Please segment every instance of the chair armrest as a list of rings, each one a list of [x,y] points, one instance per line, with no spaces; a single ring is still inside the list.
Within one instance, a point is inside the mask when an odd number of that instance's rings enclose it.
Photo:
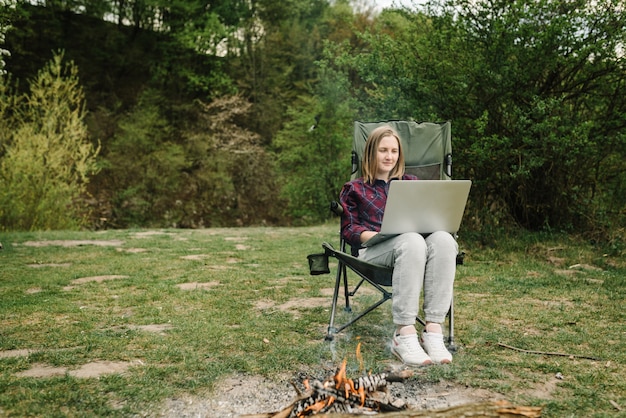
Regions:
[[[339,202],[335,201],[331,201],[330,203],[330,207],[329,208],[331,212],[338,216],[341,216],[343,212],[343,208],[341,204]]]
[[[334,249],[331,244],[324,242],[322,245],[327,256],[332,256],[348,266],[362,277],[366,277],[376,283],[385,286],[391,286],[393,268],[367,262],[344,252],[340,251]]]

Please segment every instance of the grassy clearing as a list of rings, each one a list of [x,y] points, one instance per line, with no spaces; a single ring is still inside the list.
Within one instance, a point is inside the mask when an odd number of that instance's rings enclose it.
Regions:
[[[321,251],[321,241],[337,242],[336,224],[305,228],[258,228],[187,230],[17,233],[0,236],[4,248],[0,253],[0,416],[129,416],[157,411],[164,399],[185,394],[207,394],[214,384],[231,373],[274,375],[320,369],[320,365],[337,364],[345,357],[353,360],[358,335],[368,370],[384,370],[391,356],[386,345],[391,327],[388,304],[329,344],[323,340],[328,319],[333,276],[308,276],[306,254]],[[427,368],[418,378],[484,389],[503,395],[512,402],[545,406],[544,416],[616,416],[626,411],[626,315],[624,311],[626,264],[624,257],[608,256],[581,241],[564,236],[527,234],[499,237],[488,246],[478,245],[471,236],[461,240],[461,247],[468,253],[466,265],[459,267],[456,288],[456,336],[461,348],[452,365]],[[128,365],[124,372],[83,379],[75,374],[87,365],[105,361]],[[598,357],[602,360],[530,354],[503,348],[498,342],[528,350]],[[60,371],[45,377],[22,376],[34,367]]]

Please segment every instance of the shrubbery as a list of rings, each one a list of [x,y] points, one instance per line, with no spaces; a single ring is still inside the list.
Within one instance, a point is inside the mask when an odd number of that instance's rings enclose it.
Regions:
[[[405,119],[452,122],[454,177],[474,180],[464,227],[486,233],[504,227],[579,232],[618,251],[624,247],[626,162],[623,32],[626,16],[609,0],[593,2],[536,2],[433,0],[417,10],[385,10],[379,15],[365,8],[356,12],[347,1],[302,0],[286,8],[271,0],[261,0],[228,7],[229,1],[207,11],[199,2],[183,2],[165,10],[158,5],[117,10],[114,2],[102,2],[104,9],[83,8],[80,2],[34,6],[19,2],[13,23],[21,27],[7,32],[8,49],[15,50],[6,68],[29,80],[52,45],[65,45],[81,68],[90,112],[86,134],[79,105],[66,117],[38,125],[48,113],[64,107],[51,89],[45,107],[26,103],[33,93],[14,93],[7,77],[0,86],[0,147],[3,229],[76,227],[84,223],[80,207],[93,209],[89,224],[94,227],[165,226],[186,227],[316,223],[329,217],[328,205],[349,178],[353,120]],[[57,148],[65,139],[91,147],[63,151],[79,155],[62,165],[55,153],[43,152],[42,143]],[[52,212],[74,217],[52,226]],[[95,174],[96,143],[91,138],[101,139],[102,145]],[[104,13],[118,14],[117,25],[103,18]],[[0,13],[3,24],[10,14]],[[41,84],[38,91],[55,87]]]
[[[238,96],[223,97],[207,105],[198,101],[191,105],[163,112],[163,99],[156,90],[144,91],[136,106],[119,120],[119,127],[102,156],[103,170],[95,180],[95,192],[101,207],[109,207],[101,212],[100,226],[115,227],[146,226],[190,227],[205,227],[275,223],[279,220],[278,188],[275,182],[273,168],[266,152],[260,145],[260,137],[241,126],[241,121],[249,117],[250,104]],[[177,126],[177,120],[194,121],[184,126]]]
[[[17,96],[9,91],[8,80],[2,78],[3,87],[0,106],[3,126],[0,160],[0,228],[24,230],[77,228],[84,225],[86,218],[86,208],[82,199],[90,176],[96,172],[96,159],[99,149],[89,142],[87,129],[84,123],[84,97],[77,75],[77,68],[71,63],[63,64],[63,54],[58,52],[30,84],[29,94]]]

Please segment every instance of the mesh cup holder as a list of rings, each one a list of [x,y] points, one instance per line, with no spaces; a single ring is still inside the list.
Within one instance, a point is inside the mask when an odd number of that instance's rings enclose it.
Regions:
[[[329,257],[324,253],[319,253],[317,254],[311,254],[307,256],[309,264],[310,274],[313,275],[330,274],[329,263]]]

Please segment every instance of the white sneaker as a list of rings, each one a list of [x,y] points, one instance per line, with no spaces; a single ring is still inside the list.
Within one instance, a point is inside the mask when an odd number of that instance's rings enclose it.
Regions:
[[[395,335],[395,332],[392,341],[391,351],[396,356],[404,363],[408,365],[415,365],[419,366],[432,364],[432,360],[424,351],[420,345],[416,334],[402,335]]]
[[[452,362],[452,355],[447,349],[444,343],[444,338],[443,334],[436,333],[432,332],[426,332],[425,329],[422,333],[422,344],[425,350],[431,358],[433,362],[437,363],[446,364]]]

